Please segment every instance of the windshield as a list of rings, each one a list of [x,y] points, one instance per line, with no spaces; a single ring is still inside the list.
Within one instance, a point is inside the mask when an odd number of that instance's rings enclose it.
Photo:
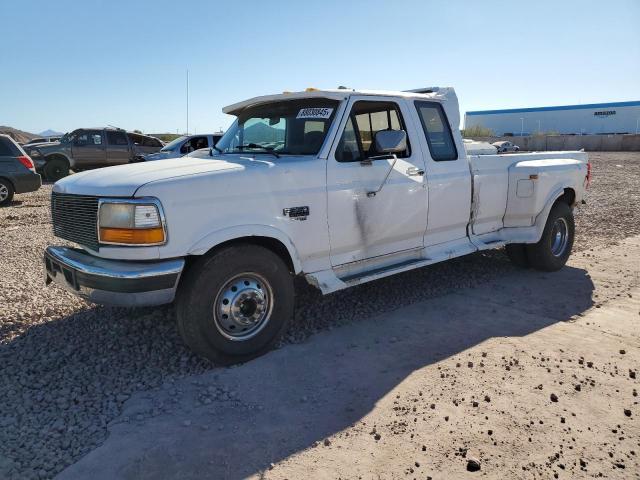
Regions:
[[[173,150],[187,138],[186,136],[180,136],[169,143],[163,147],[160,151],[171,151]]]
[[[247,108],[239,114],[237,119],[216,145],[216,149],[224,153],[258,153],[262,152],[269,153],[299,155],[314,155],[319,152],[336,112],[339,102],[334,100],[318,98],[282,101]]]

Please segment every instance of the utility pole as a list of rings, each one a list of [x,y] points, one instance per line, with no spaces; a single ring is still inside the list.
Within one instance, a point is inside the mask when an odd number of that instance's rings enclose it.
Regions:
[[[520,118],[521,122],[521,137],[523,137],[524,123],[524,118],[522,117]]]
[[[189,71],[187,68],[186,73],[186,133],[188,136],[189,130]]]

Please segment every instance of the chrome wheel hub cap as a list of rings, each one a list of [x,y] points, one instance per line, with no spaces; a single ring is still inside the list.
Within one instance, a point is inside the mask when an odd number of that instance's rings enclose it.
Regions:
[[[273,297],[270,285],[260,275],[253,273],[245,273],[235,277],[225,284],[217,295],[214,306],[214,318],[217,329],[227,338],[233,340],[246,340],[256,335],[267,324],[273,307]]]
[[[551,252],[555,257],[559,257],[564,254],[568,244],[568,235],[569,229],[566,220],[563,218],[558,218],[555,222],[552,229],[551,236]]]
[[[0,185],[0,201],[3,201],[7,199],[9,194],[8,188],[5,185],[1,184]]]

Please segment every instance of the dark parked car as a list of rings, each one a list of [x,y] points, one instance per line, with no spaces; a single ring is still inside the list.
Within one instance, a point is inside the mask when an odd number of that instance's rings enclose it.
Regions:
[[[40,175],[36,173],[34,165],[31,159],[17,143],[9,136],[0,134],[0,206],[6,205],[13,199],[14,193],[25,193],[38,190],[41,185],[41,179]]]
[[[140,154],[158,151],[162,148],[162,143],[156,138],[140,134],[127,132],[117,128],[104,128],[100,129],[82,128],[73,131],[62,136],[59,142],[44,144],[37,144],[32,147],[26,147],[27,152],[33,160],[37,169],[44,173],[45,178],[55,181],[68,175],[70,170],[79,171],[134,162]]]

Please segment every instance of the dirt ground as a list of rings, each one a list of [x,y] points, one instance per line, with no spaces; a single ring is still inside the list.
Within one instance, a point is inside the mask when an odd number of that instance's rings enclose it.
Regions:
[[[35,193],[17,196],[13,204],[0,212],[0,478],[50,478],[76,462],[61,477],[84,478],[109,471],[115,477],[136,478],[156,471],[156,477],[208,478],[340,478],[464,478],[466,474],[494,478],[578,478],[602,475],[606,478],[638,478],[637,380],[629,375],[638,367],[638,298],[640,207],[640,153],[590,153],[594,177],[587,201],[576,213],[576,252],[567,268],[553,276],[516,270],[501,252],[484,252],[374,282],[325,297],[306,291],[300,295],[295,319],[279,350],[241,367],[220,369],[195,357],[179,342],[171,309],[124,309],[92,306],[56,288],[43,286],[41,256],[45,245],[64,243],[52,237],[49,216],[50,184]],[[470,474],[465,469],[470,455],[479,458],[481,470]]]
[[[628,260],[640,258],[639,235],[590,254],[578,254],[562,272],[547,274],[525,271],[514,272],[480,287],[466,289],[399,309],[350,326],[317,335],[305,344],[289,346],[237,368],[209,372],[166,384],[158,391],[138,394],[126,403],[124,412],[111,426],[108,441],[61,474],[60,479],[248,478],[265,479],[509,478],[640,478],[640,434],[637,373],[640,362],[640,269]]]

